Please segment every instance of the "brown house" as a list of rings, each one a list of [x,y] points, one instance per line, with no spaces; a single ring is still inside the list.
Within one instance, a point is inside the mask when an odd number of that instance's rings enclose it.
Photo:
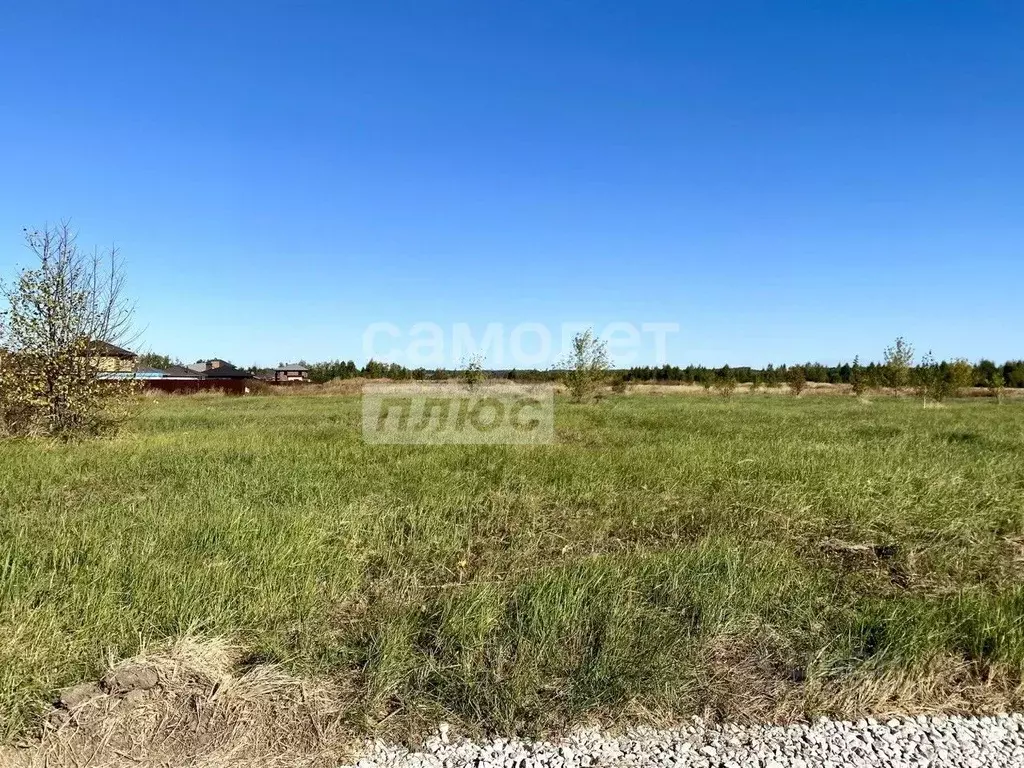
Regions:
[[[273,381],[276,383],[305,383],[309,381],[309,367],[299,364],[282,365],[273,371]]]

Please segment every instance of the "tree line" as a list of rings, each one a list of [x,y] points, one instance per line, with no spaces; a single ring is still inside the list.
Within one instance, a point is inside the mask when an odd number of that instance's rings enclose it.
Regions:
[[[714,386],[718,382],[731,380],[739,384],[757,384],[767,387],[782,386],[800,375],[806,383],[846,384],[868,388],[909,387],[934,378],[955,378],[961,386],[1024,388],[1024,360],[1007,361],[1000,365],[987,359],[974,364],[961,360],[935,362],[925,355],[917,364],[908,363],[905,367],[906,376],[896,373],[891,362],[870,362],[862,365],[859,360],[835,365],[808,362],[798,365],[770,364],[763,368],[744,366],[707,367],[698,365],[677,366],[673,365],[632,367],[627,369],[609,369],[609,379],[632,383],[676,383]],[[386,363],[370,359],[362,368],[351,360],[337,360],[308,364],[310,381],[323,384],[334,379],[369,378],[384,378],[398,380],[426,380],[455,378],[464,372],[460,369],[411,369],[396,363]],[[557,369],[486,370],[487,377],[530,382],[555,381],[564,373]]]

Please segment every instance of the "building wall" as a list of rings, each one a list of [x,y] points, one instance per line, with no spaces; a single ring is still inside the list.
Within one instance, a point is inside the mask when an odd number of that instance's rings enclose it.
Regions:
[[[125,359],[114,357],[103,356],[96,358],[97,370],[105,372],[128,372],[134,369],[134,359]]]

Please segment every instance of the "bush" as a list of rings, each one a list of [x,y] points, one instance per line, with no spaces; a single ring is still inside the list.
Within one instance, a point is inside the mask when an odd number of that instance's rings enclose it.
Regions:
[[[936,364],[930,350],[922,359],[914,374],[916,393],[926,402],[929,398],[936,402],[943,402],[946,398],[963,396],[965,390],[973,386],[975,375],[973,366],[963,358],[956,359],[951,363]]]
[[[737,386],[736,380],[731,376],[717,376],[714,385],[715,391],[720,395],[727,398],[733,394]]]
[[[481,354],[475,354],[469,358],[463,369],[461,377],[467,388],[473,389],[486,379],[486,373],[483,368],[485,357]]]
[[[787,377],[787,384],[791,392],[795,396],[800,396],[805,389],[807,383],[805,369],[801,366],[796,366],[788,370]]]
[[[565,369],[562,377],[574,402],[583,402],[592,397],[605,380],[611,367],[611,362],[607,352],[607,345],[593,334],[592,328],[574,336],[570,354],[563,360],[561,367]]]
[[[1004,394],[1005,382],[1002,373],[997,371],[992,374],[989,389],[990,394],[1001,404]]]

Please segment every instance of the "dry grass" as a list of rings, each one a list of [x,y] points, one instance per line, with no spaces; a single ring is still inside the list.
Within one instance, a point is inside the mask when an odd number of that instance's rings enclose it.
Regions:
[[[41,738],[0,755],[5,765],[33,768],[60,766],[88,766],[92,768],[215,766],[276,766],[280,768],[334,764],[348,752],[351,727],[345,727],[344,695],[333,682],[300,680],[273,664],[261,664],[239,671],[240,651],[219,640],[200,640],[186,636],[169,645],[111,666],[106,681],[143,669],[155,672],[158,682],[153,688],[126,690],[97,685],[94,694],[68,708],[55,708],[46,719]]]

